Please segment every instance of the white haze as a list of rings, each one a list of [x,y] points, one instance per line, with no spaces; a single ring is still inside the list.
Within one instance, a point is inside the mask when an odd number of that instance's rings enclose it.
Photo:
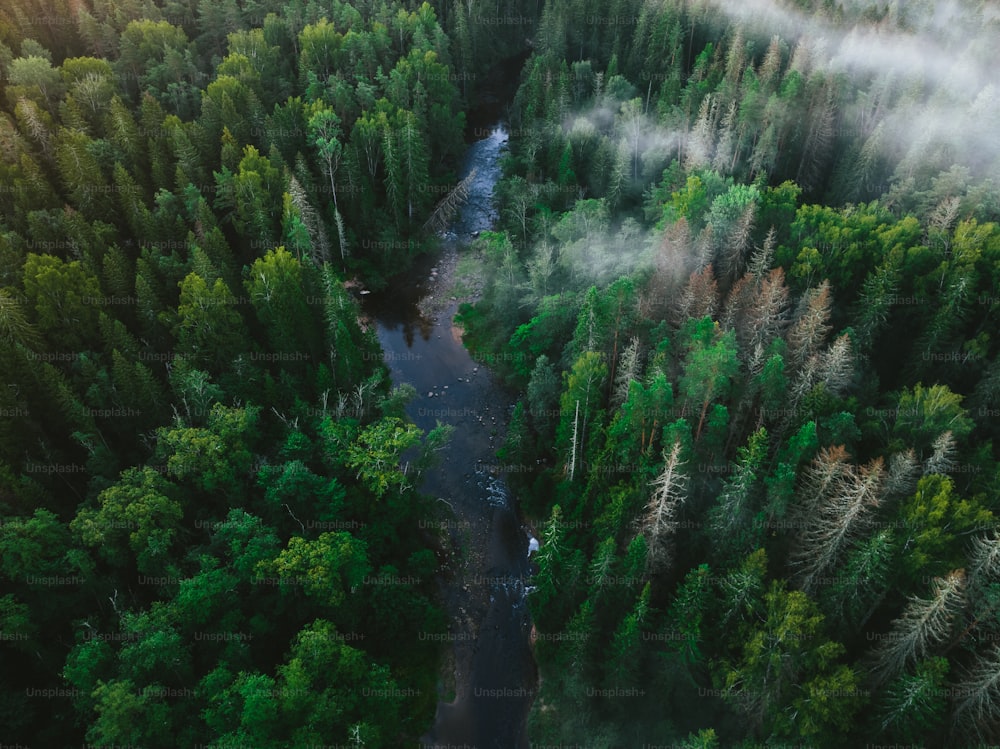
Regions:
[[[995,165],[1000,155],[1000,144],[994,134],[1000,133],[1000,114],[994,84],[1000,83],[1000,9],[996,4],[979,3],[977,9],[955,0],[922,4],[903,2],[897,4],[913,31],[890,28],[891,18],[876,26],[859,24],[852,27],[839,27],[820,17],[811,16],[772,0],[707,0],[707,4],[762,35],[777,33],[791,48],[801,42],[810,50],[810,66],[849,74],[854,84],[867,87],[867,83],[885,75],[900,92],[917,83],[923,90],[918,104],[887,114],[884,133],[894,141],[898,156],[903,157],[914,140],[930,135],[948,142],[971,155],[969,167],[983,171],[985,165]],[[983,137],[984,129],[995,137]]]
[[[982,4],[974,12],[960,2],[931,2],[918,13],[913,3],[900,2],[913,31],[890,28],[891,18],[879,25],[840,26],[771,0],[704,0],[700,3],[747,27],[747,36],[756,39],[755,56],[761,60],[767,40],[776,34],[792,53],[799,45],[807,51],[804,76],[814,71],[836,71],[848,76],[855,91],[873,92],[859,100],[873,99],[882,81],[894,95],[892,106],[880,112],[881,132],[903,177],[913,174],[930,155],[937,154],[946,162],[936,165],[946,171],[956,159],[975,172],[990,174],[1000,161],[1000,4]],[[624,124],[616,103],[603,99],[587,110],[573,112],[561,125],[570,137],[585,137],[590,130],[609,135],[631,153],[637,146],[640,157],[639,171],[655,183],[663,167],[684,147],[686,152],[699,148],[691,135],[659,125],[654,112],[641,114],[631,128]],[[597,231],[561,249],[558,262],[569,275],[570,284],[579,288],[590,283],[607,284],[615,278],[651,265],[663,237],[632,225],[619,232]],[[839,128],[866,137],[875,130],[870,108],[849,104],[841,114]],[[675,282],[683,282],[691,271],[696,249],[691,246],[676,257]],[[975,34],[970,34],[969,12],[979,13]],[[926,143],[935,144],[927,153],[918,149]],[[535,248],[534,257],[549,250]]]

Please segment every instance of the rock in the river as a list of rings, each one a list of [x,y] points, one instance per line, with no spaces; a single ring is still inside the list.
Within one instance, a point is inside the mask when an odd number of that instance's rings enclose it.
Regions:
[[[434,392],[429,392],[427,396],[428,398],[434,397]]]

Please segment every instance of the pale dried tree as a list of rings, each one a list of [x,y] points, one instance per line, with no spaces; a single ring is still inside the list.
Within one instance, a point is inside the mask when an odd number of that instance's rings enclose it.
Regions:
[[[752,298],[755,290],[754,278],[748,272],[732,286],[723,305],[719,321],[723,330],[735,330],[737,335],[737,342],[743,345],[747,327],[746,319],[749,313]],[[741,352],[744,346],[740,345]]]
[[[767,233],[763,246],[755,249],[751,257],[749,264],[748,269],[755,277],[760,278],[770,271],[774,253],[776,246],[776,231],[773,225]]]
[[[915,490],[918,478],[919,468],[914,449],[911,448],[905,451],[893,454],[889,460],[889,466],[886,481],[884,487],[884,498],[906,496]]]
[[[700,270],[712,262],[715,252],[715,236],[712,224],[707,224],[698,234],[695,240],[693,248],[693,266],[695,270]]]
[[[1000,532],[994,531],[992,535],[985,537],[978,537],[974,539],[972,549],[970,553],[969,576],[969,587],[978,587],[985,582],[994,581],[1000,581]]]
[[[961,201],[956,195],[943,199],[928,216],[927,240],[934,240],[941,248],[946,256],[950,253],[951,246],[950,237],[951,229],[959,213]]]
[[[986,654],[978,654],[970,667],[961,671],[961,677],[953,686],[952,693],[958,696],[952,715],[953,726],[956,731],[969,739],[988,742],[993,741],[1000,735],[1000,645],[994,645]]]
[[[954,458],[957,451],[956,440],[951,430],[947,430],[939,435],[933,443],[933,453],[924,461],[923,474],[946,474],[955,469],[955,462]]]
[[[660,239],[653,262],[652,274],[646,286],[640,304],[649,319],[663,319],[670,307],[668,300],[676,296],[681,286],[689,276],[692,269],[692,247],[689,227],[686,218],[682,217],[665,229]]]
[[[735,221],[725,240],[725,249],[722,259],[723,276],[728,283],[733,283],[739,276],[746,262],[746,256],[751,244],[751,234],[753,230],[756,216],[756,206],[755,202],[750,202]]]
[[[872,656],[871,675],[875,684],[881,684],[928,655],[932,648],[944,644],[950,637],[955,617],[965,605],[965,571],[956,569],[943,578],[934,578],[932,585],[932,596],[928,599],[912,597],[900,617],[893,622],[890,632],[886,634]]]
[[[789,414],[793,414],[799,403],[817,384],[822,365],[822,358],[820,354],[812,354],[795,376],[789,389]],[[784,421],[790,423],[789,418]]]
[[[855,467],[846,462],[846,452],[842,448],[822,450],[806,473],[804,485],[806,489],[805,500],[798,507],[792,518],[796,528],[790,559],[797,583],[807,593],[814,592],[823,573],[830,569],[840,561],[849,549],[870,527],[869,516],[880,504],[885,476],[884,462],[880,457],[861,467]]]
[[[319,220],[314,209],[298,179],[289,172],[285,172],[288,182],[288,194],[292,203],[297,210],[309,236],[311,248],[311,260],[318,266],[330,261],[331,256],[329,242],[323,222]],[[346,240],[341,236],[341,245],[342,255],[346,250]]]
[[[749,272],[733,287],[733,292],[739,291],[738,298],[731,292],[727,306],[726,315],[732,319],[732,325],[736,331],[741,357],[746,364],[751,377],[758,374],[763,366],[766,352],[773,339],[781,335],[787,325],[788,290],[784,283],[784,271],[779,267],[764,276],[756,276]]]
[[[633,336],[623,352],[619,362],[619,366],[613,389],[611,402],[613,406],[620,406],[627,398],[631,383],[639,379],[641,368],[641,360],[640,343],[637,336]]]
[[[748,339],[752,345],[760,344],[765,345],[782,333],[788,321],[787,315],[789,291],[784,282],[784,272],[782,268],[776,268],[758,281],[757,291],[749,310],[750,317],[748,321],[749,333]]]
[[[711,264],[691,274],[687,285],[679,297],[674,310],[674,324],[679,327],[689,318],[701,318],[705,316],[715,317],[718,307],[718,287]]]
[[[820,357],[820,366],[817,376],[818,381],[823,383],[827,390],[834,395],[841,395],[847,389],[854,377],[854,363],[850,340],[847,334],[841,334]]]
[[[685,171],[689,173],[709,164],[711,160],[715,137],[714,129],[714,123],[717,106],[714,95],[709,92],[702,101],[696,121],[687,139],[683,163]]]
[[[829,323],[832,301],[829,282],[825,280],[819,286],[808,290],[800,301],[795,319],[787,335],[788,351],[787,360],[793,369],[801,368],[809,358],[817,352],[831,330]]]
[[[646,539],[648,551],[648,566],[651,572],[661,572],[669,566],[671,560],[670,539],[677,526],[676,516],[680,507],[686,499],[688,478],[681,470],[684,464],[681,460],[682,444],[676,439],[671,448],[663,451],[664,465],[657,477],[651,483],[652,491],[640,523],[640,532]]]
[[[44,156],[49,156],[52,150],[52,133],[50,122],[46,120],[46,116],[36,103],[29,98],[21,96],[15,106],[15,112],[31,139],[38,145]]]
[[[721,123],[721,133],[712,164],[713,170],[723,175],[730,174],[734,169],[739,154],[737,128],[739,107],[737,100],[732,100],[729,105]]]
[[[16,344],[31,348],[37,346],[39,342],[39,337],[23,308],[18,298],[6,289],[0,287],[0,341],[12,346]]]
[[[578,451],[579,412],[580,401],[576,399],[572,434],[570,448],[570,459],[567,466],[569,481],[572,482],[575,476],[576,458]]]

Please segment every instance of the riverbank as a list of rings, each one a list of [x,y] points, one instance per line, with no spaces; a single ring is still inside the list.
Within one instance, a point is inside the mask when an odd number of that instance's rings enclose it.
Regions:
[[[435,318],[453,304],[474,303],[479,300],[483,289],[483,284],[481,254],[467,245],[459,250],[460,241],[456,238],[443,241],[441,250],[435,259],[427,283],[427,292],[417,303],[417,307],[421,314],[428,318]]]

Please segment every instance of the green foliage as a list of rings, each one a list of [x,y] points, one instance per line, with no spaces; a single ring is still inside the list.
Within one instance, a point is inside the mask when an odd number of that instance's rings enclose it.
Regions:
[[[277,361],[288,362],[304,361],[319,354],[317,338],[318,326],[314,320],[304,291],[305,281],[302,265],[282,246],[267,252],[265,256],[256,260],[250,268],[249,275],[244,284],[257,317],[267,332],[270,350]]]
[[[407,424],[396,418],[391,417],[381,419],[361,431],[354,442],[348,446],[346,463],[347,467],[357,472],[357,476],[377,498],[381,498],[393,487],[399,492],[405,491],[411,485],[406,472],[400,465],[401,455],[420,441],[421,432],[414,424]]]
[[[822,617],[807,596],[799,591],[786,591],[783,584],[775,580],[764,594],[762,621],[748,626],[738,659],[724,671],[722,682],[728,699],[755,722],[759,721],[766,735],[804,738],[821,735],[830,728],[848,729],[855,713],[863,703],[859,677],[849,668],[835,663],[844,650],[842,644],[823,638]],[[791,710],[786,714],[779,708],[787,699]],[[790,668],[782,667],[783,663],[795,664]]]
[[[362,582],[370,569],[364,542],[343,531],[323,533],[312,542],[297,536],[290,539],[286,549],[280,552],[274,559],[258,564],[257,572],[262,577],[274,576],[283,587],[300,589],[307,595],[318,597],[324,604],[335,607]]]
[[[548,519],[529,602],[539,633],[572,635],[536,643],[543,684],[532,720],[532,740],[601,746],[912,743],[959,745],[996,740],[995,654],[982,646],[997,634],[995,546],[999,244],[995,96],[888,68],[873,76],[835,66],[821,49],[704,4],[514,0],[497,19],[477,4],[171,2],[82,4],[9,0],[0,11],[0,495],[2,718],[6,741],[28,745],[404,745],[425,734],[436,710],[439,650],[416,633],[446,631],[433,597],[441,550],[414,527],[433,512],[415,488],[450,435],[445,424],[424,435],[405,419],[406,386],[390,391],[374,333],[364,327],[345,278],[377,289],[433,243],[421,231],[436,196],[453,186],[465,147],[466,105],[507,101],[511,138],[494,204],[502,222],[473,246],[484,260],[482,302],[461,307],[466,341],[524,396],[509,427],[503,460],[540,468],[515,480],[524,515]],[[800,1],[793,5],[830,28],[934,40],[939,57],[979,71],[996,30],[983,7],[963,0],[950,8],[946,35],[917,3],[901,8]],[[868,665],[865,626],[903,632],[926,607],[927,579],[947,577],[953,595],[914,651],[900,650],[868,706],[859,675]],[[807,592],[788,585],[822,550],[797,546],[803,531],[842,506],[863,509]],[[585,695],[595,686],[644,688],[646,696],[626,701]],[[75,697],[33,700],[25,690],[69,686]],[[665,449],[683,469],[683,489],[663,477]],[[811,492],[827,502],[807,519],[792,511]],[[650,493],[669,511],[651,533]],[[414,585],[378,585],[378,577],[418,579]],[[859,504],[856,480],[872,477]]]
[[[878,729],[886,731],[898,741],[922,741],[926,736],[934,734],[942,725],[946,710],[945,687],[949,665],[946,658],[938,657],[919,662],[912,673],[902,674],[889,685],[880,701],[879,724]]]
[[[205,492],[237,492],[242,479],[250,469],[252,459],[251,446],[254,440],[259,407],[229,408],[217,403],[211,407],[205,427],[188,427],[162,428],[159,432],[160,445],[166,459],[167,475],[188,483]]]
[[[149,468],[125,470],[118,483],[99,494],[97,509],[83,508],[69,526],[86,546],[96,548],[102,557],[111,563],[119,566],[133,561],[140,572],[150,575],[163,572],[171,556],[171,547],[175,540],[184,514],[176,489],[159,474]]]
[[[953,392],[945,385],[934,385],[926,387],[919,383],[900,394],[896,410],[897,414],[891,435],[903,445],[914,448],[926,455],[935,439],[945,432],[950,432],[958,440],[963,438],[973,429],[973,423],[961,405],[962,396]]]
[[[231,367],[234,359],[248,350],[247,335],[243,319],[236,307],[238,301],[224,281],[219,277],[211,284],[195,273],[191,273],[182,280],[176,323],[174,329],[177,340],[177,352],[199,364],[209,365],[217,372]]]
[[[50,340],[53,346],[67,353],[85,350],[96,338],[99,305],[103,299],[98,280],[79,260],[66,261],[48,254],[40,255],[28,253],[24,267],[24,290],[27,302],[32,306],[34,313],[34,323],[40,332]]]
[[[724,334],[713,327],[713,322],[706,317],[691,332],[684,364],[684,373],[680,381],[680,393],[687,403],[699,413],[698,423],[694,435],[696,440],[701,436],[709,406],[715,398],[725,398],[740,367],[736,354],[735,334],[731,331]]]
[[[930,474],[921,478],[913,495],[901,503],[899,510],[899,520],[902,550],[901,570],[911,584],[916,585],[917,581],[928,577],[941,575],[955,568],[965,557],[960,537],[992,527],[994,523],[993,513],[981,504],[980,498],[964,499],[956,495],[953,481],[949,477],[938,474]]]

